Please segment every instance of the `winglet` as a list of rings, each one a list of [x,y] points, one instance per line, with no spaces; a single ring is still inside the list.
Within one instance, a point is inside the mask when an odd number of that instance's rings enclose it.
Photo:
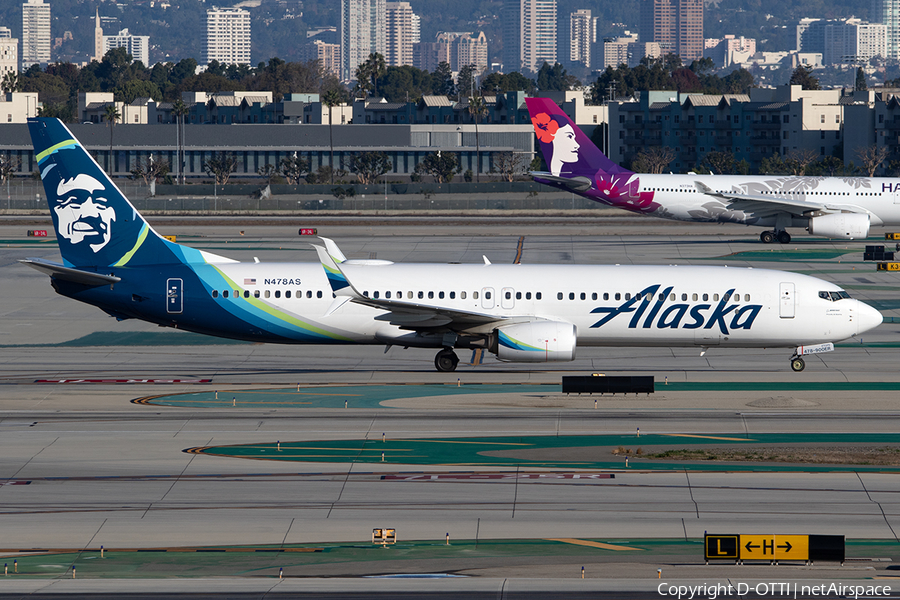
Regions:
[[[354,295],[348,281],[327,250],[321,246],[312,244],[317,253],[332,289],[335,295]]]
[[[322,237],[320,236],[324,243],[328,253],[331,257],[334,262],[338,264],[345,262],[347,260],[345,256],[334,241],[328,238]]]

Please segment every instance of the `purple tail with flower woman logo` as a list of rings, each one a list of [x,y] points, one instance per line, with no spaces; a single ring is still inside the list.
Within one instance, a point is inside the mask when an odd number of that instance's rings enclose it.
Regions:
[[[618,165],[605,156],[563,111],[552,100],[544,98],[526,98],[526,102],[536,134],[549,172],[537,172],[531,173],[535,181],[576,193],[587,198],[630,211],[648,213],[656,211],[660,206],[653,199],[653,191],[640,191],[640,181],[636,174]]]

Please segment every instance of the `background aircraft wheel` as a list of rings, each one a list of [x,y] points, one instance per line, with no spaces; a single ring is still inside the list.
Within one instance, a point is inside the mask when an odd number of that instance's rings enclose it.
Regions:
[[[789,233],[785,231],[777,232],[777,238],[779,243],[783,244],[787,244],[791,242],[791,237]]]
[[[762,243],[769,244],[775,242],[775,237],[774,232],[768,231],[763,231],[760,235],[760,239]]]
[[[449,349],[444,349],[436,355],[434,362],[436,369],[440,372],[451,372],[455,370],[458,364],[459,359],[453,350]]]
[[[791,359],[791,367],[793,371],[798,372],[803,371],[805,367],[805,362],[801,357],[796,357]]]

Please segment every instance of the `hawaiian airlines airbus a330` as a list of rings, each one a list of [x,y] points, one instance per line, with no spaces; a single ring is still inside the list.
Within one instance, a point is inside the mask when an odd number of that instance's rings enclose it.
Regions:
[[[879,311],[851,297],[837,285],[804,275],[761,269],[685,266],[493,265],[486,258],[483,264],[397,264],[383,260],[347,260],[331,239],[316,247],[318,263],[244,263],[168,241],[156,233],[59,120],[30,118],[29,125],[63,263],[34,258],[21,261],[48,275],[58,294],[96,306],[119,320],[132,318],[204,334],[251,341],[291,344],[375,344],[438,349],[434,364],[439,371],[453,371],[459,362],[454,348],[485,348],[503,361],[535,363],[574,360],[577,346],[718,347],[745,348],[778,347],[795,349],[790,364],[795,371],[804,368],[803,354],[833,349],[833,342],[859,335],[883,322]]]
[[[786,228],[806,228],[810,234],[842,239],[864,239],[872,226],[900,225],[900,179],[860,177],[763,176],[695,174],[636,174],[616,164],[606,157],[553,101],[542,98],[527,98],[526,102],[549,172],[532,172],[535,181],[573,192],[589,199],[633,212],[682,221],[737,223],[768,228],[760,234],[761,241],[787,243],[792,239]]]

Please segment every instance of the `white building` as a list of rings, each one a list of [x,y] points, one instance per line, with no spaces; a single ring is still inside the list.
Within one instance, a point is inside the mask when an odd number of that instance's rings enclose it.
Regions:
[[[209,64],[213,59],[223,64],[250,64],[251,56],[251,43],[250,14],[246,10],[234,8],[213,8],[207,10],[207,27],[205,40],[203,48],[201,64]]]
[[[5,27],[0,27],[0,81],[7,72],[18,73],[18,38],[12,38],[10,29]]]
[[[752,38],[738,37],[734,35],[727,35],[722,38],[707,38],[705,41],[705,49],[704,56],[712,59],[715,63],[717,67],[729,67],[733,64],[755,54],[757,50],[757,45],[756,40]]]
[[[142,62],[145,66],[149,66],[149,36],[135,36],[130,34],[127,28],[120,31],[117,35],[109,36],[103,36],[104,45],[103,56],[110,50],[116,48],[125,48],[128,53],[132,56],[133,60]]]
[[[10,93],[0,94],[0,123],[26,123],[28,118],[37,116],[38,104],[38,92],[14,92]]]
[[[592,17],[590,9],[581,9],[569,14],[567,33],[568,46],[565,50],[567,54],[564,58],[570,63],[578,63],[587,68],[592,67],[591,49],[597,40],[596,31],[597,17]]]
[[[386,56],[386,0],[341,0],[341,58],[343,62],[342,78],[347,81],[355,78],[355,73],[359,65],[365,62],[370,54],[377,53]]]
[[[888,57],[888,26],[884,24],[865,22],[856,18],[830,20],[820,19],[802,19],[797,27],[797,49],[801,52],[822,53],[824,65],[855,64],[865,62],[876,56]]]
[[[420,17],[413,12],[409,2],[386,2],[386,48],[385,61],[388,66],[413,65],[413,45],[420,42]]]
[[[21,57],[23,71],[34,64],[48,64],[51,59],[50,5],[45,3],[41,0],[29,0],[22,5],[23,14],[22,47]]]
[[[503,26],[503,66],[505,72],[522,71],[537,72],[545,62],[553,66],[557,61],[557,0],[504,0],[502,12]]]

